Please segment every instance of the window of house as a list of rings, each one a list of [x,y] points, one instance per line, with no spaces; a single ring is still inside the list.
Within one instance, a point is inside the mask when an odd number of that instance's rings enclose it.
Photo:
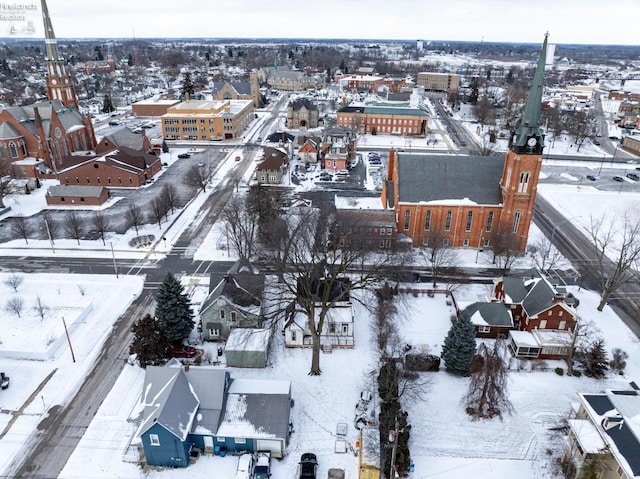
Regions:
[[[291,331],[291,339],[292,341],[296,341],[297,339],[297,332],[295,331]]]
[[[541,320],[540,323],[540,329],[545,329],[547,325],[547,320]]]
[[[225,310],[221,309],[220,312],[220,318],[223,319],[225,318]]]
[[[491,331],[491,327],[489,326],[479,326],[478,331],[481,333],[489,333]]]
[[[331,334],[335,334],[336,332],[336,327],[334,323],[330,323],[329,326],[329,333]]]
[[[150,434],[149,437],[150,442],[151,446],[160,446],[159,436],[156,434]]]
[[[428,246],[429,240],[429,239],[425,237],[426,238],[423,238],[422,242],[423,246]]]
[[[486,231],[489,232],[491,231],[493,219],[494,217],[494,212],[489,212],[488,214],[486,227]]]
[[[80,197],[80,201],[83,202],[85,202],[85,198],[84,197]]]
[[[469,239],[464,239],[463,242],[463,246],[469,246]]]
[[[79,177],[76,177],[76,183],[79,184]]]
[[[344,324],[342,326],[342,334],[344,335],[348,334],[348,325]]]
[[[61,197],[61,202],[65,202],[65,198],[63,197]]]
[[[16,145],[12,140],[9,144],[9,148],[11,153],[12,158],[17,158],[18,156],[18,152],[16,146]]]
[[[447,213],[445,223],[445,231],[450,231],[452,218],[452,212],[450,209]]]
[[[427,210],[425,216],[425,225],[424,229],[427,231],[431,230],[430,229],[431,215],[431,210]]]
[[[559,311],[558,314],[558,316],[562,316],[563,315],[563,311]]]
[[[551,316],[552,315],[552,311],[548,311],[548,316]]]
[[[90,178],[88,177],[86,178],[87,184],[90,184]]]
[[[488,247],[490,243],[488,239],[485,239],[483,243],[484,247]]]
[[[111,178],[109,177],[107,178],[108,184],[111,184]]]
[[[566,322],[567,321],[563,320],[559,322],[559,324],[558,329],[562,330],[566,329]]]
[[[237,320],[237,313],[235,311],[231,311],[231,322],[236,322]]]
[[[118,177],[118,183],[121,184],[122,184],[122,180],[121,177]]]
[[[234,443],[237,444],[246,444],[246,439],[244,438],[234,438]]]
[[[226,438],[224,437],[216,437],[216,441],[221,443],[225,443],[226,442]]]
[[[409,230],[410,223],[410,219],[411,213],[408,209],[407,211],[405,211],[404,228],[405,232],[407,230]]]
[[[220,330],[217,328],[210,328],[209,331],[209,336],[212,337],[216,337],[220,336]]]
[[[523,172],[525,173],[521,173],[518,188],[518,193],[523,193],[527,192],[530,175],[528,172]]]
[[[521,210],[520,212],[519,210],[515,212],[512,230],[513,233],[516,233],[518,229],[521,216]]]
[[[448,246],[449,244],[449,239],[448,237],[443,239],[443,244],[444,246]]]
[[[465,231],[471,231],[473,216],[473,212],[471,211],[469,211],[467,216],[467,220],[466,224]]]

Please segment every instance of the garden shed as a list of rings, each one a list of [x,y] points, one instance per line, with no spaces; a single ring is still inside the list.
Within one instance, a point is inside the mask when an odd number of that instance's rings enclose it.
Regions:
[[[258,368],[262,368],[266,367],[271,334],[271,329],[259,329],[237,328],[231,331],[227,340],[225,351],[226,362],[228,367]]]

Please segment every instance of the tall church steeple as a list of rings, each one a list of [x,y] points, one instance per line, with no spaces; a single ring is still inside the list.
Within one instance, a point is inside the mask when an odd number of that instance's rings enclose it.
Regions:
[[[547,32],[545,35],[532,85],[528,95],[528,99],[519,124],[515,130],[510,145],[510,149],[517,153],[537,153],[541,154],[544,147],[544,135],[539,125],[540,119],[542,97],[544,85],[544,78],[547,50],[547,42],[549,34]]]
[[[72,107],[78,110],[77,97],[70,75],[67,70],[63,59],[59,54],[57,42],[45,0],[41,0],[42,13],[45,32],[45,37],[47,74],[47,82],[48,98],[51,100],[58,99],[67,107]]]

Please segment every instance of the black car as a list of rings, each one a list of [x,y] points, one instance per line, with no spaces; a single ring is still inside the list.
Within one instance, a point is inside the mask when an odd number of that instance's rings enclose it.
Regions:
[[[617,175],[613,177],[613,180],[617,182],[622,182],[624,181],[623,177]]]
[[[182,153],[178,155],[178,157],[179,159],[183,159],[190,158],[191,155],[188,153]]]
[[[300,469],[299,479],[315,479],[318,466],[316,455],[312,453],[303,453],[299,463]]]
[[[636,181],[640,180],[640,176],[634,173],[629,173],[625,176],[630,179]]]
[[[586,178],[591,181],[596,181],[596,176],[592,175],[587,175]]]

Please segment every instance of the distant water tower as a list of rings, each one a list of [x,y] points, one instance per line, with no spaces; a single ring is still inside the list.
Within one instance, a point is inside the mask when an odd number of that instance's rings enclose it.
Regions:
[[[416,46],[418,51],[422,51],[424,46],[424,44],[423,40],[417,40],[417,42]]]

